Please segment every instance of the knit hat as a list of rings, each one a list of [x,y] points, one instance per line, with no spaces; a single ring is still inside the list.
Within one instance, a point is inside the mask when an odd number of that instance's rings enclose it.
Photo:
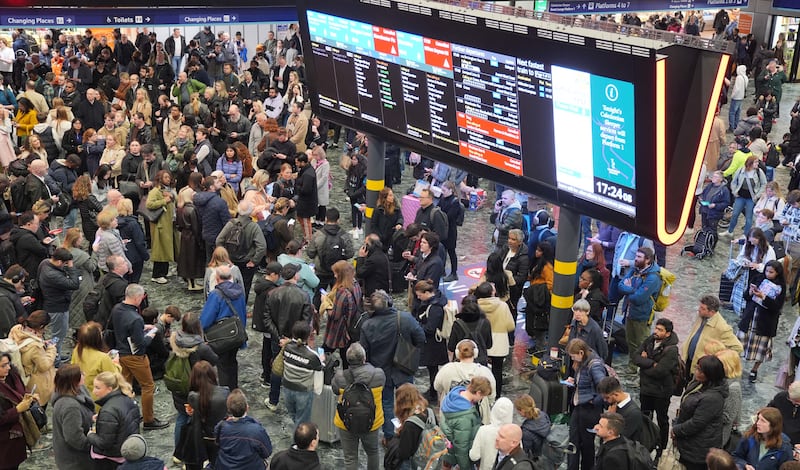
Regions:
[[[145,438],[140,434],[131,434],[124,442],[121,447],[121,456],[130,462],[137,461],[146,456],[147,452],[147,444]]]

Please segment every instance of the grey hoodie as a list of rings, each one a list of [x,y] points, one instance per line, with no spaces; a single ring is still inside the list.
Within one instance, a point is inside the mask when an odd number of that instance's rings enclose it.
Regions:
[[[748,85],[749,81],[747,74],[745,65],[738,65],[736,71],[736,76],[734,80],[730,96],[731,100],[743,100],[745,96],[746,89]]]

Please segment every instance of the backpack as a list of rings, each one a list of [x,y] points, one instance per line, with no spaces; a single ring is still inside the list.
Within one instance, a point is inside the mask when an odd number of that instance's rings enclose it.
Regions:
[[[345,388],[341,400],[337,405],[337,411],[346,429],[352,433],[357,434],[365,434],[370,432],[375,420],[376,410],[376,406],[373,394],[368,385],[361,382],[353,382]],[[350,375],[353,381],[353,375],[351,370]]]
[[[449,221],[447,216],[438,206],[434,206],[430,214],[430,219],[431,225],[430,229],[433,230],[434,221],[436,217],[440,217],[443,221],[444,232],[446,236],[449,231]]]
[[[165,371],[163,377],[166,386],[169,391],[182,396],[187,396],[189,392],[189,385],[191,370],[192,368],[188,356],[184,357],[178,357],[175,352],[171,352],[165,364]]]
[[[551,428],[545,440],[542,450],[542,455],[537,457],[536,461],[543,465],[543,468],[551,468],[555,469],[559,468],[563,461],[566,454],[572,454],[576,453],[576,448],[574,444],[570,442],[569,431],[569,426],[562,424],[554,424]]]
[[[86,320],[91,321],[96,318],[102,301],[103,293],[103,285],[99,281],[90,291],[85,298],[82,305]]]
[[[665,268],[661,267],[659,274],[661,281],[661,286],[658,293],[654,298],[654,305],[653,310],[656,312],[662,312],[669,306],[670,300],[671,287],[676,278],[674,274]]]
[[[436,328],[435,337],[436,342],[440,342],[448,340],[452,331],[453,324],[456,320],[455,317],[458,313],[458,303],[454,300],[449,300],[443,308],[443,313],[442,328]],[[420,322],[423,318],[427,318],[429,313],[430,305],[420,316]]]
[[[278,243],[274,233],[274,225],[275,219],[273,216],[269,216],[268,218],[262,221],[259,221],[259,224],[265,239],[266,245],[266,249],[268,253],[273,253],[277,252],[278,247]]]
[[[3,272],[6,272],[12,265],[17,264],[16,248],[13,242],[9,238],[4,240],[0,241],[0,267],[2,267]]]
[[[7,338],[5,339],[0,339],[0,354],[9,354],[11,358],[11,364],[15,367],[21,378],[24,385],[27,385],[31,377],[31,374],[27,373],[22,363],[20,350],[29,344],[35,341],[34,339],[30,338],[25,339],[22,343],[18,344],[11,338]]]
[[[779,147],[774,143],[768,143],[768,151],[765,157],[765,163],[767,167],[775,168],[779,166],[780,162],[780,155],[777,147]]]
[[[28,205],[26,190],[26,177],[18,177],[10,184],[10,193],[12,205],[15,212],[24,212]]]
[[[222,245],[228,252],[232,261],[237,262],[242,261],[247,252],[248,247],[243,247],[242,243],[244,240],[244,227],[240,220],[232,221],[232,228],[227,232],[225,236],[222,240]]]
[[[355,314],[352,315],[348,324],[348,334],[352,343],[360,340],[360,331],[363,324],[369,317],[368,313],[364,310],[362,305],[351,291],[351,294],[358,308]]]
[[[464,332],[464,339],[470,339],[478,346],[478,350],[474,361],[485,365],[488,361],[487,349],[484,340],[475,332],[471,331],[468,326],[463,320],[456,318],[454,321],[454,325],[458,325],[460,329]],[[476,331],[479,331],[483,321],[488,321],[483,318],[479,319]]]
[[[660,443],[660,431],[659,427],[651,418],[648,414],[642,413],[642,424],[639,442],[650,452],[658,447]]]
[[[682,396],[684,390],[687,384],[687,366],[679,351],[677,355],[678,360],[677,365],[673,373],[673,396]],[[674,346],[677,351],[679,346]]]
[[[457,205],[458,211],[455,218],[455,223],[458,227],[463,226],[465,214],[465,210],[463,205],[462,205],[459,200],[456,205]]]
[[[451,444],[441,429],[436,423],[434,412],[430,407],[427,411],[428,418],[424,423],[416,414],[409,417],[407,421],[411,421],[422,429],[422,431],[417,449],[411,460],[413,469],[431,470],[440,469],[444,466],[442,460],[448,454]]]
[[[624,437],[620,437],[625,440],[625,444],[624,448],[627,455],[628,468],[632,470],[651,470],[654,466],[650,455],[650,451],[640,443]]]
[[[707,230],[701,230],[696,233],[694,239],[694,243],[685,247],[683,252],[689,254],[697,259],[701,260],[709,256],[713,255],[714,250],[718,240],[718,235],[715,231]]]
[[[604,367],[607,376],[619,379],[619,377],[617,373],[614,368],[607,364],[604,360],[604,359],[598,357],[598,358],[593,359],[590,365],[597,363],[601,363]]]
[[[340,230],[335,236],[324,232],[324,242],[322,247],[319,251],[319,255],[321,267],[324,270],[329,271],[333,265],[338,261],[346,259],[346,247],[342,236],[343,230]]]

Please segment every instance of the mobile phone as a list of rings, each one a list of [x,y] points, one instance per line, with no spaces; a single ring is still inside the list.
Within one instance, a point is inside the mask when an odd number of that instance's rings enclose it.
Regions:
[[[58,235],[62,233],[63,231],[63,229],[54,229],[47,232],[51,235]]]
[[[568,381],[564,380],[559,380],[559,384],[560,383],[569,387],[574,387],[574,384]]]
[[[320,291],[321,296],[326,296],[328,293],[325,289],[321,288]]]
[[[357,203],[354,203],[353,205],[356,209],[360,209],[361,207],[361,205]]]
[[[28,393],[32,395],[35,394],[37,388],[37,384],[34,384],[30,392]]]

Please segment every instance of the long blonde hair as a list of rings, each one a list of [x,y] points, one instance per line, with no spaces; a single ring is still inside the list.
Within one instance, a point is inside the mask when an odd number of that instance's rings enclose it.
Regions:
[[[131,398],[135,396],[131,384],[125,380],[125,378],[118,372],[103,371],[95,377],[95,380],[101,382],[106,386],[115,390],[119,389],[123,394]]]

